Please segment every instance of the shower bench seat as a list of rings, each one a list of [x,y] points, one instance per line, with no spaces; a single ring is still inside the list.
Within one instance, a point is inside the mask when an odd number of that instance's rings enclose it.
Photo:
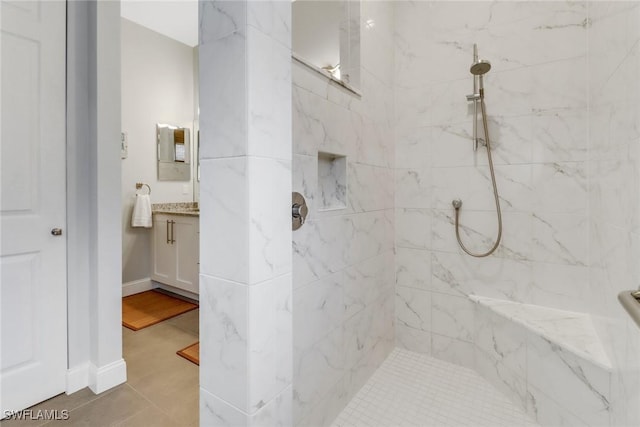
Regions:
[[[476,369],[481,375],[508,394],[542,425],[610,425],[611,415],[611,395],[612,365],[589,314],[566,311],[545,307],[471,295],[470,299],[475,303],[476,341]]]

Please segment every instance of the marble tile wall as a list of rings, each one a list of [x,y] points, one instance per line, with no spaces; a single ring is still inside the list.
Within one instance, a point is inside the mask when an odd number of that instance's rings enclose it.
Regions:
[[[542,426],[581,425],[603,426],[608,425],[628,425],[610,423],[613,411],[611,389],[612,372],[610,366],[599,359],[585,357],[558,339],[556,328],[573,313],[566,312],[566,317],[557,319],[557,323],[547,317],[533,328],[510,319],[511,315],[499,314],[486,305],[476,304],[474,315],[475,370],[522,408]],[[584,333],[577,324],[565,326]],[[523,306],[516,310],[531,310],[532,306]],[[560,313],[549,313],[550,317]]]
[[[636,404],[640,399],[640,331],[628,318],[615,299],[619,291],[638,288],[640,275],[638,227],[640,202],[639,181],[640,108],[638,102],[640,84],[637,77],[640,73],[640,4],[636,2],[589,2],[589,15],[591,22],[588,41],[589,45],[589,160],[590,250],[591,260],[589,274],[594,296],[599,306],[597,324],[601,329],[601,336],[607,341],[615,368],[611,387],[612,409],[612,425],[640,425],[640,410]]]
[[[394,50],[392,29],[394,10],[392,3],[374,1],[361,3],[361,35],[360,96],[348,91],[297,62],[293,61],[293,190],[305,195],[310,210],[306,223],[293,234],[293,417],[295,426],[328,426],[394,347],[394,189],[393,74]],[[326,210],[322,206],[341,205],[326,200],[327,176],[318,182],[318,151],[346,157],[346,207]],[[373,20],[374,25],[364,26],[366,20]]]
[[[639,71],[638,5],[630,2],[362,2],[362,26],[360,97],[294,61],[289,76],[289,2],[201,2],[201,68],[215,78],[201,78],[201,90],[216,102],[201,101],[202,158],[201,209],[203,220],[202,274],[203,358],[223,362],[202,367],[201,419],[213,423],[328,425],[396,345],[489,372],[492,358],[481,360],[471,294],[590,313],[596,317],[614,364],[608,419],[616,425],[639,425],[640,415],[632,399],[640,395],[639,332],[614,301],[618,290],[637,287],[638,279],[638,143],[640,139],[636,94]],[[495,256],[478,260],[462,254],[455,240],[450,200],[459,197],[464,200],[462,237],[474,251],[490,246],[496,229],[485,150],[471,151],[471,113],[465,98],[473,86],[469,73],[473,42],[494,66],[485,79],[487,107],[505,228],[503,244]],[[319,210],[318,152],[346,156],[346,208]],[[291,187],[306,196],[310,211],[307,223],[292,235],[279,206],[288,206]],[[573,424],[561,410],[573,404],[547,391],[536,396],[537,408],[549,422]],[[498,324],[515,353],[504,366],[520,371],[518,342],[509,342],[509,324]],[[550,348],[532,335],[526,339],[545,361]],[[287,114],[292,115],[293,150],[281,141],[288,141]],[[557,362],[581,371],[581,361]]]
[[[396,58],[395,81],[396,111],[396,281],[397,336],[399,344],[467,365],[473,365],[472,304],[465,296],[474,294],[576,311],[593,307],[588,271],[587,88],[587,32],[590,24],[586,2],[399,2],[396,7]],[[472,92],[473,84],[469,70],[474,43],[478,43],[479,58],[490,60],[493,68],[485,77],[485,92],[496,175],[503,213],[504,232],[502,243],[493,257],[476,259],[463,254],[456,241],[451,200],[460,197],[464,202],[461,214],[461,237],[470,249],[478,253],[490,247],[495,239],[497,223],[485,148],[472,151],[472,110],[464,96]]]
[[[201,178],[200,187],[201,244],[200,287],[201,362],[200,369],[200,423],[207,426],[256,425],[289,426],[292,422],[292,265],[290,207],[291,203],[291,72],[290,1],[199,1],[200,43],[199,47],[200,83]]]
[[[587,8],[584,2],[561,3],[551,2],[401,2],[396,9],[396,186],[396,206],[399,286],[439,294],[438,298],[455,302],[455,298],[471,293],[568,309],[583,308],[589,284],[585,274],[588,258],[585,229],[587,200],[586,165],[586,88]],[[452,199],[461,198],[464,203],[461,214],[462,238],[472,250],[479,251],[490,246],[496,234],[496,219],[485,150],[471,151],[472,112],[464,97],[473,90],[469,67],[472,60],[473,43],[478,43],[480,57],[492,61],[492,69],[485,77],[486,102],[490,121],[489,127],[503,212],[504,232],[502,244],[495,257],[477,260],[461,255],[454,233]],[[401,274],[406,266],[404,260],[411,264],[420,259],[419,281]],[[575,286],[562,287],[551,281],[556,269]],[[464,340],[464,334],[456,334],[455,339]]]
[[[487,361],[472,357],[474,349],[472,306],[465,296],[473,294],[592,314],[615,364],[608,413],[615,425],[638,425],[640,412],[628,403],[640,393],[639,345],[640,331],[631,324],[615,298],[620,290],[637,288],[640,276],[638,245],[639,198],[638,145],[640,139],[639,88],[640,15],[638,2],[399,2],[395,13],[396,181],[396,335],[398,345],[483,370]],[[492,69],[485,77],[486,102],[505,227],[502,245],[493,257],[478,260],[462,254],[455,239],[451,199],[461,198],[464,203],[461,218],[463,239],[473,251],[491,247],[497,229],[485,149],[471,151],[472,112],[464,97],[473,90],[469,72],[473,43],[478,43],[480,58],[491,60]],[[540,396],[545,419],[558,423],[559,409],[567,407],[556,399]]]

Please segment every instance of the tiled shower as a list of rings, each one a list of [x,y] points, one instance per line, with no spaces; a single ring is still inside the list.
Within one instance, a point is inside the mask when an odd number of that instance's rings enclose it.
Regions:
[[[293,63],[293,189],[306,195],[312,210],[306,225],[293,235],[294,417],[295,425],[328,425],[396,346],[474,369],[542,425],[638,425],[640,412],[631,402],[640,400],[639,332],[616,301],[617,292],[638,286],[638,145],[640,141],[639,76],[640,8],[638,2],[364,2],[361,21],[372,20],[376,26],[362,25],[362,97],[326,81],[298,63]],[[451,199],[460,198],[465,202],[461,217],[463,239],[477,252],[491,246],[497,228],[485,148],[472,151],[470,106],[464,97],[473,91],[469,70],[474,42],[493,68],[485,77],[486,105],[504,221],[504,240],[495,255],[477,260],[462,253],[455,239]],[[323,210],[318,189],[318,152],[346,156],[346,207]],[[594,351],[579,348],[597,337]],[[548,331],[568,326],[562,334]]]
[[[306,224],[293,234],[293,375],[294,380],[293,419],[296,425],[329,425],[395,346],[394,313],[394,233],[394,156],[393,61],[394,53],[392,4],[383,2],[361,3],[362,15],[368,13],[379,23],[372,32],[362,31],[361,54],[361,98],[294,61],[293,65],[293,190],[305,195],[310,211]],[[345,206],[331,209],[321,188],[323,162],[326,157],[346,156],[346,160],[333,175],[344,175]]]
[[[360,1],[360,86],[357,94],[293,59],[289,76],[290,2],[210,2],[201,5],[201,71],[212,61],[219,77],[244,72],[246,83],[230,90],[225,79],[202,74],[201,98],[203,171],[201,215],[217,219],[203,226],[203,239],[213,242],[201,254],[210,263],[202,266],[203,363],[201,369],[201,421],[216,424],[232,418],[252,425],[267,421],[274,425],[326,426],[350,419],[345,410],[367,401],[359,392],[385,389],[378,382],[385,378],[402,388],[390,375],[421,365],[418,377],[437,389],[448,376],[431,377],[431,372],[455,372],[502,405],[502,396],[530,420],[541,425],[640,426],[640,331],[617,302],[617,293],[640,285],[638,145],[640,141],[640,2],[596,1]],[[485,148],[472,149],[472,109],[465,96],[472,92],[471,63],[474,42],[493,68],[484,77],[486,105],[504,221],[503,241],[493,256],[477,259],[464,254],[455,240],[453,199],[463,199],[461,235],[474,252],[491,247],[497,226]],[[310,210],[304,226],[292,233],[283,221],[290,189],[305,196]],[[230,248],[224,241],[234,229],[247,234]],[[229,270],[239,259],[247,264],[248,278]],[[242,142],[228,151],[215,141],[236,140]],[[206,116],[229,118],[206,127]]]

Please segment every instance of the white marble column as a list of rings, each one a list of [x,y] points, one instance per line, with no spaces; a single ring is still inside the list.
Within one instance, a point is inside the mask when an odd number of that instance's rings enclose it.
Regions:
[[[200,424],[204,426],[251,425],[291,425],[292,374],[291,261],[291,70],[290,1],[204,1],[200,0],[200,154],[201,158],[200,311],[201,319]]]

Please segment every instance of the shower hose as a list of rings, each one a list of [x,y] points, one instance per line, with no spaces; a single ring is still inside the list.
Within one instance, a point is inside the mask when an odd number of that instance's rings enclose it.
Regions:
[[[486,252],[478,254],[472,252],[466,248],[461,239],[459,228],[459,218],[461,205],[461,201],[457,200],[453,204],[455,211],[455,228],[457,241],[464,252],[473,257],[485,257],[491,255],[499,246],[502,235],[502,218],[498,192],[492,158],[490,142],[487,121],[486,109],[484,99],[484,89],[480,89],[480,99],[482,119],[486,146],[489,166],[492,182],[494,196],[497,213],[498,225],[498,232],[495,244]]]

